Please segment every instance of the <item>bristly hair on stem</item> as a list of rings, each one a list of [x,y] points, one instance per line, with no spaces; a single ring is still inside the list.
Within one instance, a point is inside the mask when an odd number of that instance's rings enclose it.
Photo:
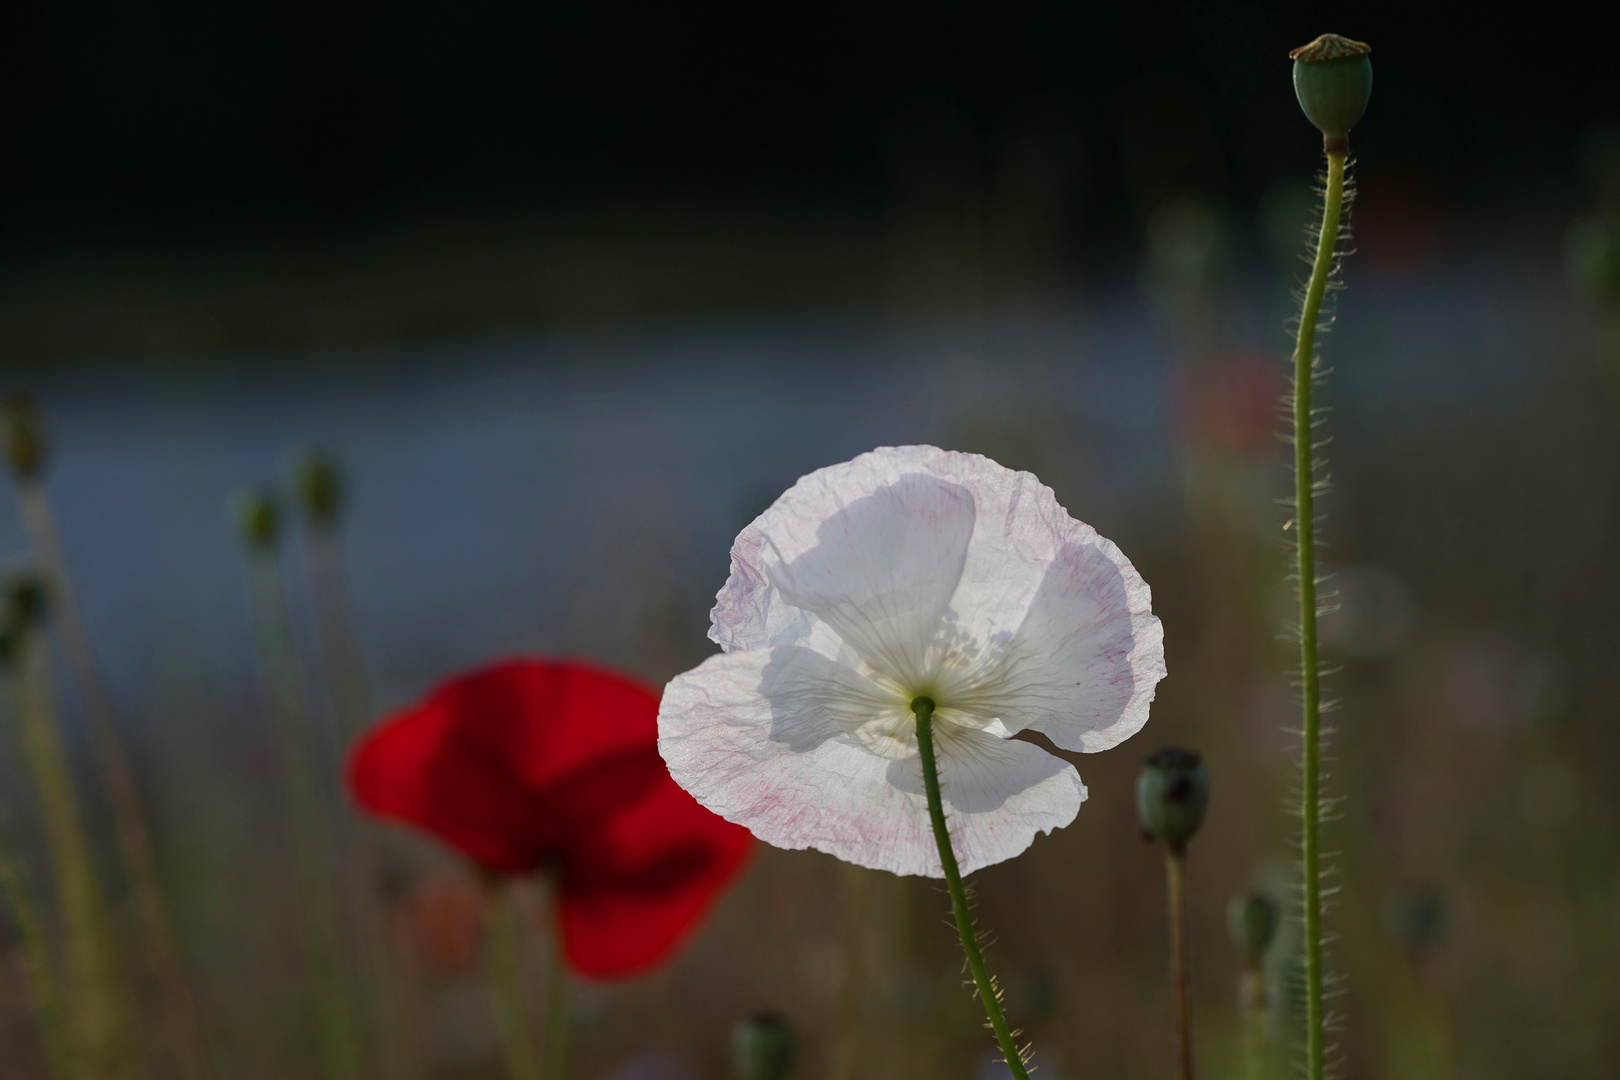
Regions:
[[[1326,150],[1327,168],[1322,193],[1321,216],[1314,247],[1308,248],[1312,265],[1296,329],[1290,408],[1294,479],[1292,516],[1283,529],[1291,534],[1295,564],[1291,577],[1296,587],[1299,605],[1297,641],[1300,652],[1301,728],[1301,778],[1299,794],[1302,917],[1304,925],[1306,996],[1306,1075],[1309,1080],[1325,1080],[1329,1070],[1327,1032],[1334,1025],[1326,1010],[1327,984],[1323,917],[1325,905],[1335,890],[1323,888],[1324,869],[1320,835],[1322,820],[1331,817],[1335,803],[1322,792],[1324,730],[1321,723],[1324,706],[1321,694],[1322,669],[1318,653],[1317,620],[1325,611],[1316,561],[1316,528],[1320,520],[1315,501],[1331,488],[1321,451],[1328,440],[1319,436],[1327,412],[1313,404],[1313,391],[1326,375],[1316,351],[1316,334],[1328,328],[1320,319],[1323,300],[1339,268],[1340,242],[1348,240],[1346,151],[1330,147]]]
[[[980,946],[980,933],[974,929],[969,890],[964,886],[954,852],[944,811],[933,741],[932,720],[936,702],[922,695],[912,702],[930,819],[952,908],[952,912],[972,980],[987,1016],[987,1023],[1015,1080],[1029,1080],[1028,1063],[1033,1048],[1028,1044],[1019,1048],[1015,1040],[1021,1032],[1009,1028],[1004,1015],[1001,988],[988,971]]]

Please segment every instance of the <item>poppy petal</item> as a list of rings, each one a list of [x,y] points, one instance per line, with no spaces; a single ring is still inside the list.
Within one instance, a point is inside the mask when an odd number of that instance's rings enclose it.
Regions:
[[[349,762],[349,786],[360,805],[373,814],[409,823],[437,836],[479,864],[501,873],[530,872],[558,853],[563,839],[659,781],[662,770],[650,768],[643,759],[656,738],[657,697],[630,678],[575,661],[514,660],[491,666],[445,682],[418,705],[386,720],[363,739]]]
[[[617,978],[635,974],[658,963],[677,948],[706,913],[721,888],[739,872],[752,845],[749,832],[702,807],[669,777],[655,749],[648,749],[663,778],[647,795],[598,820],[597,827],[581,834],[571,843],[563,861],[560,918],[570,968],[596,978]]]

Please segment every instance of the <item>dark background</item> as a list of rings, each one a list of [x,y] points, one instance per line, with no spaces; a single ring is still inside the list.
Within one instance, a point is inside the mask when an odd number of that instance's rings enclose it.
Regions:
[[[1328,25],[1373,44],[1378,89],[1356,149],[1368,176],[1396,175],[1396,215],[1499,231],[1561,225],[1589,199],[1579,163],[1583,137],[1617,113],[1620,91],[1598,46],[1604,28],[1543,5],[1499,15],[1416,3],[1344,10],[1289,3],[1136,5],[1035,2],[753,4],[421,2],[35,3],[8,4],[0,28],[0,267],[27,292],[47,279],[150,280],[157,259],[172,300],[215,288],[230,313],[194,336],[196,344],[300,344],[308,335],[253,310],[298,267],[375,284],[379,262],[435,278],[451,273],[423,251],[524,253],[566,240],[748,233],[766,248],[834,232],[850,245],[743,287],[648,301],[659,310],[765,308],[872,301],[861,249],[923,191],[991,203],[1020,163],[1035,163],[1062,209],[1043,237],[1070,279],[1104,284],[1130,260],[1147,213],[1167,196],[1192,193],[1246,218],[1277,183],[1310,173],[1315,146],[1289,95],[1277,93],[1289,51]],[[468,303],[394,320],[368,336],[417,338],[496,321],[532,323],[619,312],[631,302],[611,296],[572,300]],[[0,319],[0,337],[15,359],[103,351],[174,352],[126,318],[73,335]],[[105,309],[63,284],[50,301],[107,324]]]

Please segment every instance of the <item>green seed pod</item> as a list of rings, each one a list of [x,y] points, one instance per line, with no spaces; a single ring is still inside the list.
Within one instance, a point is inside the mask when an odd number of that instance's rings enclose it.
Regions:
[[[1153,838],[1165,841],[1174,850],[1181,850],[1202,825],[1208,804],[1210,788],[1208,774],[1197,754],[1179,748],[1169,747],[1160,750],[1148,759],[1137,780],[1137,804],[1144,831]]]
[[[273,494],[262,488],[249,488],[235,494],[229,505],[229,516],[242,541],[251,551],[273,550],[279,539],[282,515]]]
[[[311,524],[323,528],[335,526],[345,507],[346,485],[342,468],[335,456],[318,446],[309,446],[300,451],[293,460],[290,472],[292,484],[302,512]]]
[[[3,430],[3,447],[6,459],[17,478],[24,480],[35,480],[42,474],[47,459],[49,446],[43,416],[32,396],[24,392],[15,391],[6,394],[0,402],[0,426]]]
[[[735,1073],[739,1080],[781,1080],[788,1075],[795,1052],[795,1038],[792,1030],[780,1015],[766,1011],[737,1024],[733,1031],[733,1052]]]
[[[46,587],[39,575],[29,568],[12,571],[6,578],[4,584],[4,597],[5,607],[3,625],[8,632],[14,635],[24,630],[42,625],[48,610],[48,600]]]
[[[1255,891],[1233,897],[1228,906],[1229,930],[1233,941],[1244,956],[1247,966],[1257,968],[1276,935],[1281,915],[1276,902],[1264,892]]]
[[[1362,117],[1369,102],[1373,78],[1368,45],[1335,34],[1325,34],[1289,54],[1293,61],[1293,80],[1298,100],[1306,116],[1323,133],[1325,150],[1344,153],[1348,148],[1348,133]]]

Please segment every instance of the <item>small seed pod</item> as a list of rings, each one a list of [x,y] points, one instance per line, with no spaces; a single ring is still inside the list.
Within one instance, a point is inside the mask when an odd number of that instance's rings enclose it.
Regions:
[[[3,431],[3,449],[8,464],[17,478],[23,480],[35,480],[42,474],[47,460],[49,445],[43,416],[33,397],[25,392],[13,391],[0,398],[0,427]]]
[[[1334,34],[1325,34],[1289,54],[1293,61],[1293,82],[1299,102],[1306,116],[1322,133],[1326,151],[1342,153],[1348,151],[1348,134],[1365,112],[1370,96],[1373,80],[1369,45]]]
[[[335,525],[345,507],[346,485],[342,468],[335,456],[318,446],[308,446],[295,455],[290,471],[292,483],[301,510],[311,524],[321,528],[329,528]]]
[[[1255,891],[1233,897],[1228,906],[1229,929],[1233,942],[1243,954],[1247,967],[1258,967],[1275,936],[1279,923],[1280,912],[1275,901],[1264,892]]]
[[[737,1024],[733,1031],[733,1052],[735,1073],[739,1080],[781,1080],[788,1075],[795,1052],[795,1037],[786,1020],[774,1012],[763,1012]]]
[[[1181,850],[1202,825],[1209,801],[1209,777],[1199,755],[1183,749],[1168,746],[1151,756],[1139,775],[1137,783],[1137,803],[1143,829],[1149,837],[1167,842],[1173,850]]]
[[[46,587],[40,576],[31,569],[21,569],[12,571],[6,578],[4,584],[4,613],[3,626],[12,635],[42,625],[48,610],[48,600]]]
[[[279,539],[281,523],[280,509],[273,495],[265,489],[250,488],[233,495],[229,508],[231,520],[243,542],[250,550],[265,551],[273,549]]]

